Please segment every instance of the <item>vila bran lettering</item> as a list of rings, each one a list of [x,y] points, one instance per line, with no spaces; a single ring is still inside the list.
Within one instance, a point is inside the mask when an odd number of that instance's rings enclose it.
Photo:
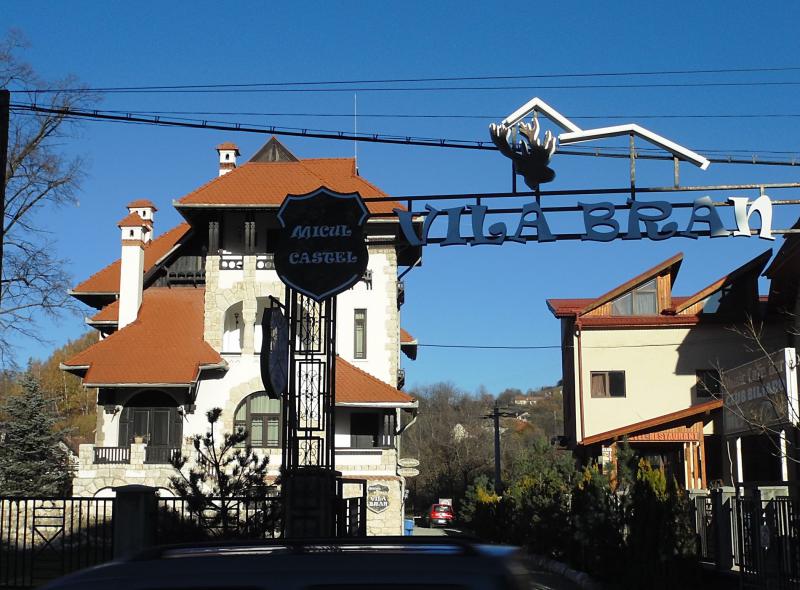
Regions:
[[[616,219],[617,206],[609,202],[579,203],[575,211],[582,213],[584,232],[575,237],[555,234],[551,229],[544,209],[536,202],[524,205],[515,224],[510,225],[502,220],[485,227],[487,213],[493,213],[484,205],[468,205],[440,210],[426,204],[424,212],[394,209],[403,235],[411,246],[423,246],[437,241],[440,246],[461,245],[500,245],[506,242],[552,242],[558,239],[577,238],[583,241],[609,242],[619,238],[626,240],[639,240],[645,238],[656,241],[677,237],[696,239],[702,234],[713,237],[736,236],[751,236],[750,219],[757,212],[761,222],[758,235],[761,239],[774,240],[772,229],[772,203],[768,196],[762,195],[752,202],[742,197],[732,197],[728,199],[733,209],[737,230],[726,229],[717,210],[718,206],[707,195],[693,201],[689,221],[681,228],[676,221],[669,219],[673,212],[673,204],[666,201],[627,201],[627,220]],[[443,238],[431,237],[431,229],[437,219],[443,219],[446,230]],[[472,236],[462,236],[462,219],[465,215],[469,217]],[[424,215],[420,234],[414,225]]]

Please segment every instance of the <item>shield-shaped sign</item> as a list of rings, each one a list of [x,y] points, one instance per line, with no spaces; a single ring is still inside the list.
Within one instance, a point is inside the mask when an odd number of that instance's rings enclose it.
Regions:
[[[262,321],[262,347],[260,359],[262,381],[269,396],[275,398],[282,396],[287,392],[288,378],[289,345],[288,320],[279,307],[274,306],[264,310]]]
[[[388,486],[381,484],[374,484],[367,487],[367,508],[374,513],[380,513],[386,510],[389,505],[389,490]]]
[[[278,219],[282,227],[275,257],[276,272],[282,281],[292,288],[317,301],[322,301],[349,288],[359,281],[367,268],[368,258],[365,236],[365,224],[370,214],[358,193],[342,194],[323,187],[311,193],[303,195],[287,195],[278,211]]]

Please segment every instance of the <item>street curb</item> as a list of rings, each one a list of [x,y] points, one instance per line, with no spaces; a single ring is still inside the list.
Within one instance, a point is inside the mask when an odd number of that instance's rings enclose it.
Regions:
[[[566,564],[538,554],[531,554],[527,556],[531,565],[542,570],[560,575],[575,584],[583,590],[602,590],[603,586],[594,581],[587,573],[573,569]]]

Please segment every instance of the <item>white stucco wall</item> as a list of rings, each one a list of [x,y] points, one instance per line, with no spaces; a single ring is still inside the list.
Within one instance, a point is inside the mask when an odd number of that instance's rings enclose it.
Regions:
[[[120,277],[120,296],[118,318],[118,325],[120,330],[136,319],[141,305],[144,262],[144,253],[141,244],[123,244],[121,256]]]
[[[581,342],[584,433],[586,437],[687,408],[693,404],[708,401],[712,398],[696,396],[696,370],[732,367],[747,361],[751,355],[746,349],[747,339],[722,325],[627,329],[583,329]],[[596,371],[625,371],[626,397],[591,398],[591,372]],[[576,431],[580,439],[580,382],[578,378],[578,338],[573,336],[575,351]]]

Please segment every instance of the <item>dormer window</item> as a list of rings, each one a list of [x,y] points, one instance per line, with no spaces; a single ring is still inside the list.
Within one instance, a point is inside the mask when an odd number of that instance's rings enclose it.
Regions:
[[[612,315],[617,316],[633,316],[658,315],[656,280],[652,280],[613,301],[612,306]]]

